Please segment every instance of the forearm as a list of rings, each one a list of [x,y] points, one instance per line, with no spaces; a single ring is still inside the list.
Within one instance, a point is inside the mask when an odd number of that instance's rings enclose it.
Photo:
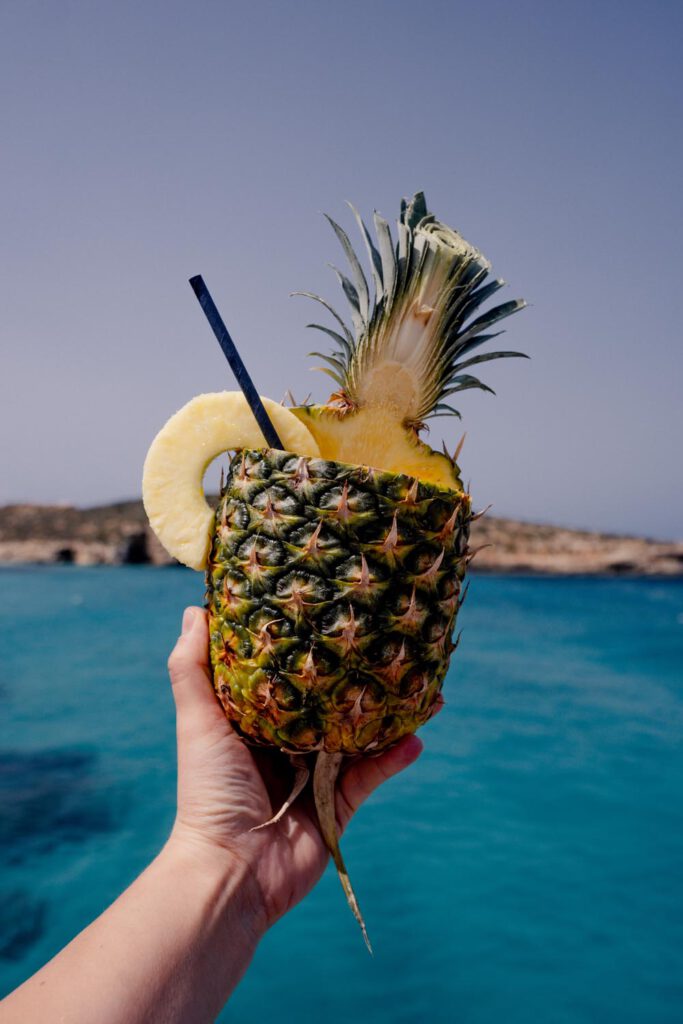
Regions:
[[[197,1024],[213,1021],[248,965],[264,928],[256,886],[244,863],[232,858],[219,859],[185,843],[172,841],[122,896],[39,972],[5,1000],[0,1011],[1,1024],[24,1024],[28,1021],[112,1024]]]

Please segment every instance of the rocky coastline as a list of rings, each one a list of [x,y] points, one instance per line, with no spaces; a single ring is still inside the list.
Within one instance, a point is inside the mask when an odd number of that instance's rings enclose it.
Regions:
[[[670,577],[683,576],[683,542],[665,542],[636,537],[574,530],[495,517],[487,514],[473,524],[471,546],[477,552],[472,564],[473,571],[525,574],[638,576]],[[0,508],[0,564],[73,564],[82,566],[147,564],[165,566],[175,564],[150,531],[141,501],[129,501],[110,505],[83,509],[69,506],[9,505]]]

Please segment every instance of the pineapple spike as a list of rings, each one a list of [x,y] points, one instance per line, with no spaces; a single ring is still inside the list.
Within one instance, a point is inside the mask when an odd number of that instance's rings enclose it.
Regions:
[[[484,543],[475,548],[468,549],[466,562],[468,566],[476,556],[479,553],[486,548],[494,546],[490,543]]]
[[[487,512],[492,508],[492,504],[490,503],[478,512],[471,516],[471,522],[474,522],[486,515]]]
[[[453,463],[457,463],[459,457],[462,451],[466,437],[467,437],[467,432],[464,432],[454,452],[452,459]]]
[[[309,769],[304,759],[296,755],[290,755],[290,762],[295,773],[292,788],[290,793],[278,811],[267,821],[259,825],[252,827],[249,831],[254,832],[270,826],[281,820],[300,794],[306,785],[310,775]]]
[[[372,950],[365,924],[340,851],[336,820],[335,797],[335,785],[343,759],[344,754],[321,751],[317,755],[313,779],[314,799],[322,837],[332,857],[349,906],[361,929],[368,951],[372,954]]]

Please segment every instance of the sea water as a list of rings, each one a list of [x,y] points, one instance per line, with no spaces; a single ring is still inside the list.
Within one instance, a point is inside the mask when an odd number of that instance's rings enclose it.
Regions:
[[[463,636],[445,685],[446,709],[422,731],[426,749],[418,764],[380,789],[362,809],[344,837],[344,852],[376,951],[370,958],[332,871],[311,895],[269,933],[220,1021],[400,1024],[404,1022],[666,1024],[683,1020],[683,583],[676,581],[506,578],[475,576],[462,615]],[[0,887],[0,991],[4,994],[38,968],[121,891],[157,852],[173,823],[175,778],[173,705],[164,667],[186,604],[202,602],[202,578],[181,569],[56,567],[0,570]]]

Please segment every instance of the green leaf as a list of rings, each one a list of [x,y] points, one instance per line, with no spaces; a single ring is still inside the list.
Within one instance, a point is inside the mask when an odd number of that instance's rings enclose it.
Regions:
[[[378,304],[381,300],[383,296],[383,278],[381,257],[379,252],[375,246],[369,231],[355,206],[349,202],[348,204],[354,215],[364,239],[371,265],[375,289],[375,303]]]
[[[309,357],[315,356],[324,360],[330,365],[345,374],[346,372],[346,365],[340,359],[336,358],[334,354],[330,356],[316,351],[307,353]]]
[[[453,415],[460,419],[462,419],[460,412],[453,407],[445,403],[440,402],[434,407],[434,411],[430,413],[428,418],[439,418],[440,416]]]
[[[360,301],[356,290],[352,282],[335,266],[331,264],[329,265],[336,275],[351,306],[351,315],[355,330],[358,338],[362,334],[365,324],[360,309]]]
[[[466,374],[450,378],[449,382],[452,386],[441,391],[440,397],[445,397],[451,394],[470,389],[477,388],[495,394],[493,390],[478,379],[470,375]]]
[[[312,323],[308,323],[306,327],[324,332],[336,342],[341,345],[348,359],[352,358],[354,350],[354,347],[348,342],[346,338],[334,330],[323,325]]]
[[[522,309],[526,304],[524,300],[512,300],[493,308],[468,325],[465,331],[461,336],[461,341],[468,341],[468,340],[499,321],[516,312]]]
[[[382,265],[384,290],[388,310],[393,300],[397,276],[396,256],[389,226],[385,219],[375,211],[374,219]]]
[[[414,194],[411,200],[406,205],[404,200],[402,201],[401,214],[401,220],[410,230],[414,230],[423,219],[430,216],[427,206],[424,193],[420,191]]]
[[[330,377],[342,388],[345,386],[345,382],[339,374],[332,370],[326,367],[316,367],[318,366],[310,368],[315,371],[324,373]]]
[[[461,358],[469,352],[504,333],[504,330],[488,334],[484,334],[477,336],[470,341],[463,344],[460,341],[460,336],[456,335],[448,344],[443,353],[443,358],[447,360],[452,360]]]
[[[341,284],[347,299],[355,312],[360,316],[360,300],[356,288],[350,280],[339,268],[332,264],[329,264]]]
[[[513,351],[499,351],[501,352],[486,353],[467,360],[452,367],[453,372],[458,371],[477,364],[489,361],[494,359],[516,357],[529,358],[526,354]]]
[[[497,279],[486,285],[478,288],[470,294],[466,301],[461,308],[459,312],[463,323],[484,302],[504,286],[505,282],[501,279]]]
[[[341,317],[327,301],[316,294],[304,291],[294,291],[290,296],[298,296],[307,297],[319,303],[324,306],[341,326],[347,339],[350,344],[354,345],[354,337]]]
[[[332,218],[325,214],[326,218],[332,227],[343,249],[350,264],[355,292],[358,296],[359,312],[363,320],[367,323],[370,313],[368,284],[360,262],[345,231]]]
[[[397,275],[396,294],[401,293],[404,289],[408,274],[408,270],[410,262],[411,233],[404,223],[400,222],[398,226],[397,267]]]

